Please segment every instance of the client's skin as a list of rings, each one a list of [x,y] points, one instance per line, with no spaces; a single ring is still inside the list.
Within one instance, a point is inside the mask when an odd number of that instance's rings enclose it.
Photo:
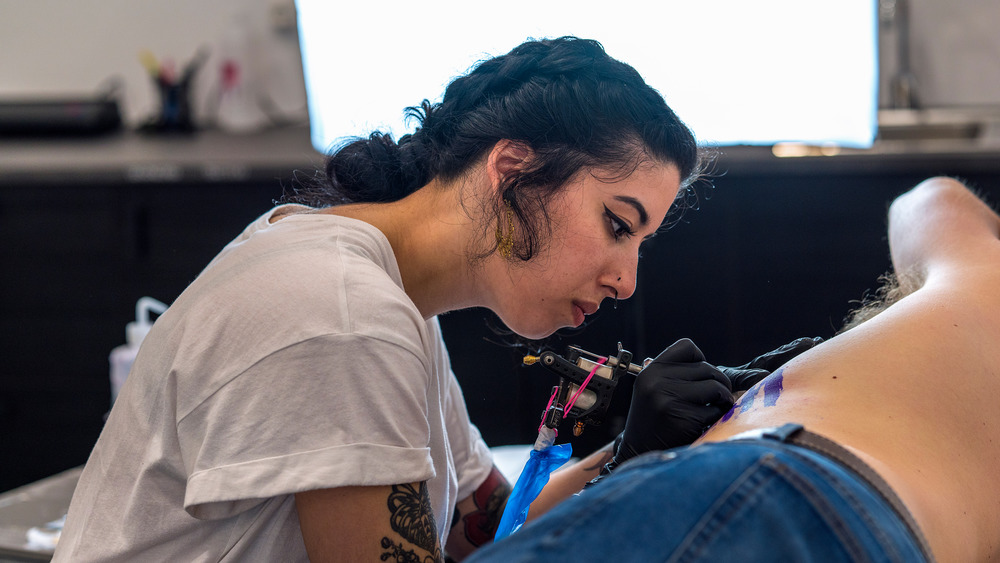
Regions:
[[[995,398],[1000,395],[1000,217],[957,180],[932,177],[896,200],[889,211],[889,241],[894,270],[923,281],[917,289],[877,316],[795,358],[745,395],[736,407],[698,441],[722,441],[744,431],[795,422],[850,449],[874,468],[903,500],[927,538],[937,561],[982,561],[1000,556],[1000,489],[995,482],[1000,463],[1000,419]]]

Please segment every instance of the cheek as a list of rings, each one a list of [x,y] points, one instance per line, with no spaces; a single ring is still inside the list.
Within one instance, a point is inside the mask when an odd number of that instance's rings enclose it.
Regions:
[[[596,251],[593,247],[578,246],[570,244],[563,247],[561,251],[552,255],[540,273],[540,281],[544,279],[550,288],[540,287],[539,290],[562,291],[567,290],[571,286],[579,285],[581,279],[591,277],[596,269],[595,255]]]
[[[527,264],[523,264],[523,274],[516,282],[516,290],[524,300],[538,303],[564,299],[568,296],[574,295],[580,287],[589,285],[601,272],[601,268],[613,259],[612,254],[616,249],[600,235],[601,224],[594,225],[589,224],[585,226],[577,225],[560,236],[551,240],[547,246]],[[621,260],[620,254],[614,259]]]
[[[597,226],[584,232],[578,232],[568,238],[562,246],[559,258],[571,260],[579,267],[587,267],[592,268],[607,260],[610,252],[614,250],[613,246],[596,230],[601,226]]]

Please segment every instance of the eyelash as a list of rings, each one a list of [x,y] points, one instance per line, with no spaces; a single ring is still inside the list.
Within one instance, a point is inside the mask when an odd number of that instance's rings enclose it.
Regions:
[[[604,208],[606,217],[608,218],[611,228],[612,233],[616,241],[619,240],[624,236],[630,238],[636,235],[636,232],[630,228],[626,222],[612,212],[605,206]]]

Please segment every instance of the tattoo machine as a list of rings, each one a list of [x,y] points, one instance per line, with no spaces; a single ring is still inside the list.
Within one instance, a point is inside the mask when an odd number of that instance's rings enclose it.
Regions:
[[[528,355],[523,360],[526,365],[539,363],[559,375],[559,384],[555,387],[543,414],[538,436],[529,457],[512,490],[499,523],[495,538],[499,540],[518,530],[526,520],[530,506],[549,479],[550,473],[564,464],[572,454],[572,444],[554,445],[559,423],[568,416],[575,418],[574,435],[580,435],[586,423],[600,424],[603,420],[618,381],[626,373],[638,373],[643,368],[630,363],[633,355],[618,343],[618,355],[611,357],[602,357],[571,345],[565,357],[550,351],[543,352],[537,356]]]
[[[543,352],[537,356],[527,355],[522,362],[526,365],[538,363],[559,375],[559,384],[553,388],[553,393],[543,415],[542,426],[554,430],[563,419],[569,417],[576,419],[573,431],[575,436],[581,435],[586,424],[602,424],[619,379],[626,373],[638,374],[652,359],[646,359],[642,366],[631,363],[633,355],[618,342],[617,355],[605,357],[587,351],[575,346],[569,346],[565,357],[550,351]]]

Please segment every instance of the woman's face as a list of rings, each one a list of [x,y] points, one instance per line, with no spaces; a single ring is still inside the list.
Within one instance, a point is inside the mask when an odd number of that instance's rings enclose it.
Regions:
[[[506,271],[491,277],[496,286],[493,293],[497,301],[491,308],[510,329],[527,338],[543,338],[564,327],[576,327],[582,324],[586,315],[593,314],[605,298],[627,299],[635,290],[640,243],[656,232],[676,197],[680,186],[680,174],[676,165],[646,162],[625,178],[616,178],[599,170],[582,170],[548,206],[553,231],[542,251],[528,262],[508,261],[495,255],[500,270]]]

